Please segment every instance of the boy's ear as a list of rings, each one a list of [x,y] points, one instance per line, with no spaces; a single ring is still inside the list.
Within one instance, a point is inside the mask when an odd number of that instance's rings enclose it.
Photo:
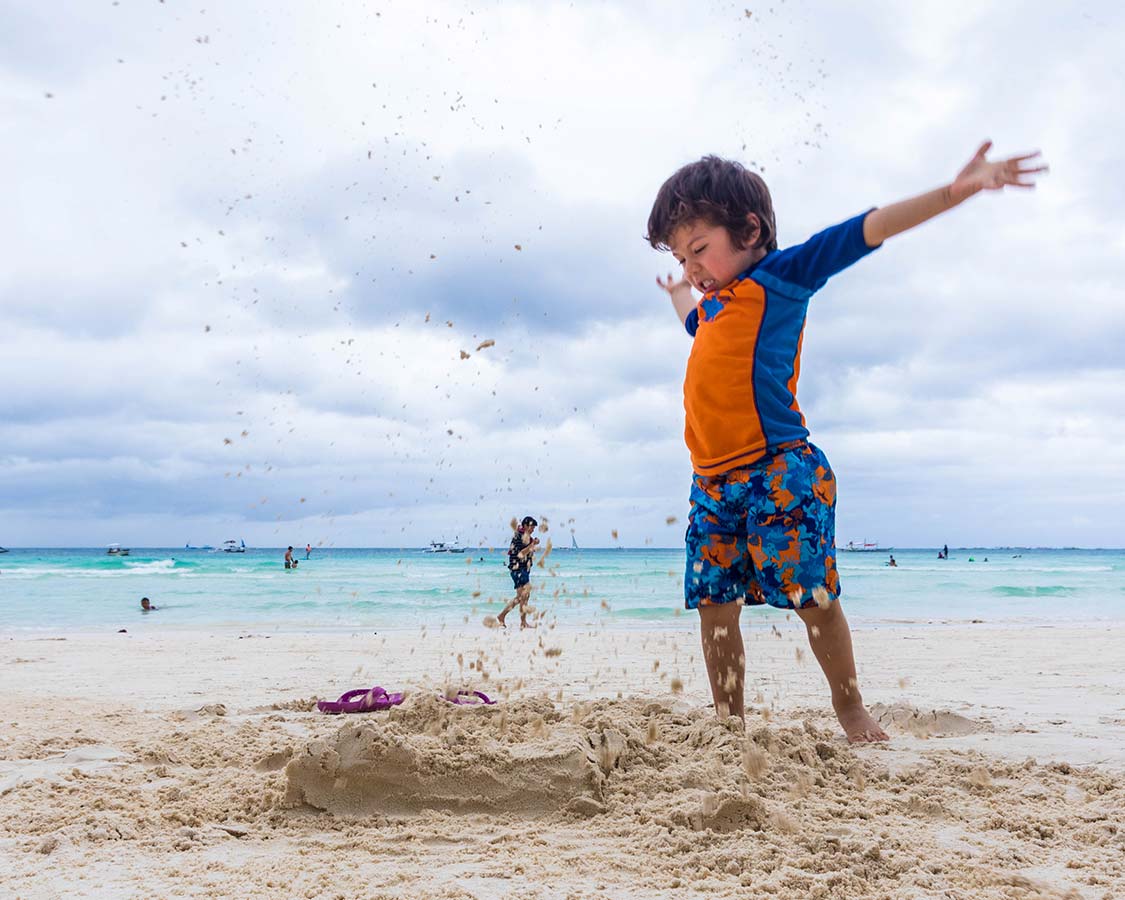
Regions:
[[[748,227],[746,245],[750,247],[756,247],[761,235],[761,222],[759,217],[754,213],[748,213],[746,218]]]

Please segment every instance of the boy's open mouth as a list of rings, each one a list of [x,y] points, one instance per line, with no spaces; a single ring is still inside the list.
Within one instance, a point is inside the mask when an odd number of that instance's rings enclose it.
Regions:
[[[700,281],[700,287],[703,292],[708,292],[712,290],[716,285],[715,279],[704,279]]]

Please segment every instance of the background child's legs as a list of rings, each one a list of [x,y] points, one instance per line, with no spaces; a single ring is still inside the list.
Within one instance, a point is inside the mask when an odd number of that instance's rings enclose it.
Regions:
[[[529,582],[516,587],[516,596],[509,601],[498,616],[498,620],[503,626],[506,615],[518,604],[520,608],[521,625],[526,625],[527,606],[531,588]]]
[[[744,719],[745,652],[739,621],[742,605],[736,601],[718,605],[705,605],[699,607],[703,653],[710,683],[716,714],[721,719],[731,715]]]
[[[825,607],[813,606],[796,610],[806,627],[809,637],[810,646],[830,685],[832,702],[836,715],[850,741],[888,740],[888,736],[864,707],[858,685],[850,629],[838,598]]]
[[[520,613],[521,627],[528,627],[527,614],[531,588],[530,584],[526,584],[517,589],[517,600],[519,604]]]

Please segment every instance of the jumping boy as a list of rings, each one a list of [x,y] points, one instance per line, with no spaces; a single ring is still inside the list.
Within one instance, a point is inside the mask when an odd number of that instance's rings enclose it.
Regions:
[[[743,604],[764,604],[795,610],[806,626],[811,648],[829,683],[835,713],[850,742],[887,740],[887,735],[864,707],[858,686],[849,627],[840,604],[834,540],[835,479],[825,455],[811,443],[796,397],[802,339],[809,298],[831,278],[894,236],[956,206],[980,190],[1034,186],[1034,176],[1047,168],[1036,164],[1037,153],[991,162],[986,158],[992,142],[986,141],[951,183],[928,193],[869,211],[816,234],[803,244],[778,251],[772,200],[763,179],[737,163],[710,156],[681,168],[661,186],[649,218],[647,239],[655,249],[670,250],[683,269],[682,278],[657,279],[694,342],[684,378],[685,436],[694,470],[686,544],[685,606],[699,611],[704,656],[717,715],[744,717],[745,654],[738,618]],[[692,289],[704,295],[697,304]]]

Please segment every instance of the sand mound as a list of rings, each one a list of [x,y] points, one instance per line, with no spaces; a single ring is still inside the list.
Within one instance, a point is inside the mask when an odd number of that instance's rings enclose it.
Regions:
[[[923,711],[907,704],[897,704],[889,705],[877,703],[871,706],[871,713],[883,726],[908,733],[920,738],[957,736],[993,730],[991,723],[971,719],[947,710],[937,710]]]
[[[703,711],[681,714],[671,704],[648,701],[603,701],[575,706],[566,719],[546,697],[491,707],[458,707],[424,694],[385,715],[344,724],[332,737],[310,741],[287,762],[287,805],[305,804],[337,814],[411,814],[433,809],[465,812],[494,811],[530,817],[564,809],[587,816],[612,808],[627,808],[669,825],[724,832],[777,826],[777,821],[758,794],[803,795],[829,778],[842,782],[855,759],[812,726],[783,728],[759,725],[747,734],[736,721],[721,723]]]
[[[510,707],[462,707],[428,695],[418,695],[386,716],[344,724],[332,738],[310,742],[286,766],[288,786],[284,802],[293,805],[302,803],[337,814],[407,814],[433,809],[469,812],[487,811],[534,815],[561,809],[582,798],[577,808],[588,812],[600,805],[604,777],[595,748],[576,727],[547,728],[544,712],[557,721],[550,706],[534,701]]]

